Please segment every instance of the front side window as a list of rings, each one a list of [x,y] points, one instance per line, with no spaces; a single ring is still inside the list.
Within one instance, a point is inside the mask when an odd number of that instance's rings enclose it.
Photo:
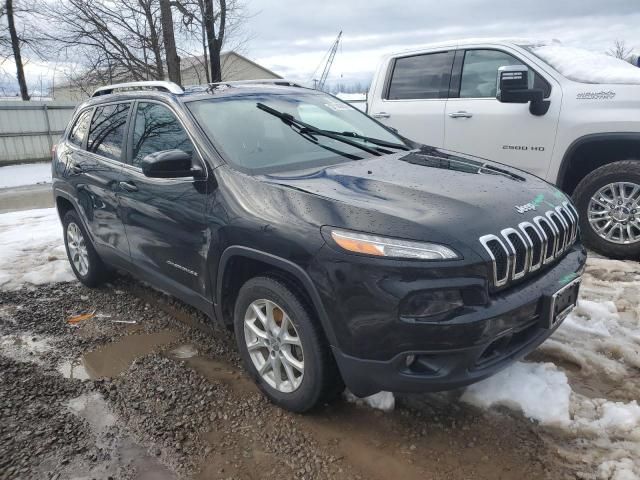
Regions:
[[[357,138],[348,134],[372,138],[407,148],[402,139],[373,120],[362,112],[326,94],[301,90],[290,94],[262,93],[222,97],[190,102],[187,105],[205,132],[222,152],[224,157],[234,166],[254,174],[309,168],[372,157],[374,154],[330,137],[311,132],[292,125],[258,106],[262,105],[319,129],[341,135],[347,134],[346,138],[376,151],[379,146],[363,138]]]
[[[82,112],[79,116],[77,120],[72,128],[68,138],[69,142],[79,147],[82,147],[84,139],[89,127],[89,123],[90,119],[91,109],[89,109]]]
[[[92,120],[87,141],[87,151],[98,154],[107,158],[120,161],[124,137],[126,132],[126,125],[130,104],[126,103],[120,103],[100,107],[96,107],[95,113]]]
[[[496,97],[497,89],[497,81],[498,69],[503,66],[524,65],[521,61],[511,55],[501,51],[495,50],[469,50],[465,53],[462,72],[459,98],[485,98]],[[544,79],[531,69],[529,67],[529,88],[542,88],[545,93],[545,97],[549,95],[550,87]]]
[[[396,59],[389,87],[387,98],[391,100],[404,99],[431,99],[446,98],[448,92],[454,55],[454,51],[404,57]]]
[[[193,155],[193,145],[183,128],[170,109],[160,104],[148,102],[140,102],[137,107],[134,124],[133,140],[132,145],[131,162],[133,166],[140,167],[143,158],[147,155],[161,151],[177,149]]]

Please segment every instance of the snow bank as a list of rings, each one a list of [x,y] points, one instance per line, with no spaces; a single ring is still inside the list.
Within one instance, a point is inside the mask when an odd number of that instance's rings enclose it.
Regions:
[[[52,179],[51,174],[51,163],[22,164],[0,167],[0,188],[5,188],[46,183],[51,183]]]
[[[62,228],[55,209],[50,208],[0,214],[0,289],[9,290],[17,289],[26,284],[37,285],[56,282],[71,281],[75,279],[68,263],[63,242]]]
[[[627,62],[605,54],[578,48],[558,45],[546,45],[532,48],[533,52],[552,66],[564,76],[572,80],[585,83],[620,84],[640,84],[640,68],[634,66]]]
[[[545,424],[564,425],[570,424],[569,409],[571,389],[566,374],[550,363],[539,364],[518,362],[499,373],[483,381],[469,386],[461,397],[462,401],[484,408],[500,405],[521,410],[525,416]]]

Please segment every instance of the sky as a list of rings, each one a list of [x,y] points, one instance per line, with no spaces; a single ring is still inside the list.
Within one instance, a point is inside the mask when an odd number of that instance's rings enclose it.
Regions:
[[[448,0],[407,0],[403,2],[386,0],[324,0],[320,2],[304,0],[251,0],[247,9],[253,13],[245,28],[253,39],[244,47],[248,56],[283,76],[299,81],[309,81],[339,32],[343,31],[342,41],[329,77],[329,82],[369,81],[382,55],[433,42],[472,37],[523,37],[537,39],[557,39],[568,45],[603,51],[611,47],[616,39],[625,40],[628,46],[640,52],[640,0]]]
[[[407,0],[403,2],[387,0],[245,0],[247,17],[236,37],[228,40],[227,48],[238,47],[241,53],[287,78],[309,84],[320,75],[319,67],[340,30],[344,31],[342,40],[327,83],[368,83],[382,55],[438,41],[474,37],[523,37],[537,39],[557,39],[568,45],[606,52],[618,38],[640,53],[640,0],[448,0]],[[61,65],[32,61],[27,65],[26,72],[30,85],[38,85],[41,76],[46,84]],[[2,65],[8,75],[16,75],[9,62]]]

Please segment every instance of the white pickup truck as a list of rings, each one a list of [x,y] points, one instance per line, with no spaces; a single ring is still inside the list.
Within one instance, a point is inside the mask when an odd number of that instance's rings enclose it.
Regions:
[[[573,197],[581,216],[581,231],[585,244],[605,255],[616,258],[640,258],[640,69],[622,60],[552,42],[470,40],[439,44],[387,56],[380,65],[373,79],[367,98],[367,112],[385,125],[396,129],[407,138],[429,145],[493,160],[528,171],[556,185]]]

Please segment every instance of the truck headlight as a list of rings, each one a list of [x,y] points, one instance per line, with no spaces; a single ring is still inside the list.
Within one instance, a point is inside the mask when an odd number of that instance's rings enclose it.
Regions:
[[[432,243],[403,240],[336,229],[330,229],[330,235],[334,242],[341,248],[346,251],[359,254],[382,257],[405,259],[437,260],[460,259],[459,255],[451,249],[443,245]]]

